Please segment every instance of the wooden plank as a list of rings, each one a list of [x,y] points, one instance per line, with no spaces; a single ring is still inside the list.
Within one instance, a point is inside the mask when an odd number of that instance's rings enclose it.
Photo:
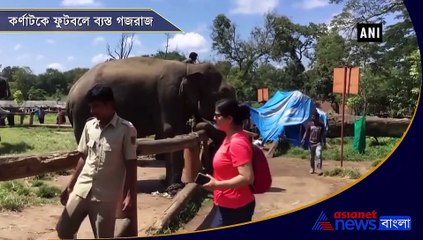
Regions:
[[[72,127],[71,125],[67,124],[58,125],[56,124],[42,124],[34,123],[33,125],[25,124],[21,125],[9,126],[1,126],[4,128],[8,127],[15,128],[19,128],[23,127],[27,128],[36,127],[53,128],[64,128],[71,129]]]
[[[390,118],[382,118],[371,116],[366,116],[366,136],[383,137],[402,137],[411,122],[411,120],[407,118],[400,119]],[[341,115],[329,115],[328,119],[329,127],[327,137],[339,137],[342,123],[341,119]],[[354,136],[354,121],[359,118],[359,116],[345,115],[344,126],[344,136]]]
[[[155,140],[151,140],[137,139],[137,143],[138,147],[137,148],[141,155],[145,155],[158,154],[175,152],[180,151],[187,148],[191,148],[199,144],[199,142],[207,138],[204,131],[199,131],[199,132],[186,135],[178,136],[171,138]]]
[[[179,192],[177,194],[168,208],[164,212],[162,216],[147,229],[148,235],[153,235],[159,230],[167,227],[174,218],[177,217],[180,212],[186,204],[200,193],[202,188],[200,185],[193,183],[189,183]]]
[[[269,150],[267,151],[265,155],[266,155],[266,158],[273,158],[273,156],[276,150],[279,143],[279,141],[273,141],[271,144],[271,146]]]
[[[340,68],[335,68],[333,72],[333,92],[336,93],[343,93],[344,89],[345,73],[346,70],[347,72],[346,87],[346,93],[351,94],[358,94],[359,88],[359,69],[358,67],[350,68],[346,68],[342,67]]]
[[[61,153],[56,153],[44,155],[22,156],[8,156],[0,157],[0,181],[5,181],[10,180],[43,174],[51,172],[59,171],[69,169],[75,167],[77,162],[79,159],[79,153],[75,151],[71,152]]]

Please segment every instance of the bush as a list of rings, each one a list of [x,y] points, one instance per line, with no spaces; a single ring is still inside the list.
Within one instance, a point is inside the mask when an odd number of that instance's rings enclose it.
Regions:
[[[349,169],[335,168],[335,169],[328,171],[329,170],[324,171],[324,176],[330,176],[332,177],[337,176],[344,177],[348,177],[351,179],[357,179],[361,177],[361,173],[356,169]]]
[[[61,191],[59,188],[52,186],[45,185],[41,185],[40,187],[39,185],[37,192],[36,190],[36,195],[41,198],[45,198],[50,199],[56,197],[60,195]]]
[[[0,183],[0,211],[20,211],[27,206],[40,204],[50,202],[61,193],[61,190],[56,187],[50,186],[44,182],[40,180],[14,180]]]
[[[353,151],[353,137],[345,137],[344,140],[344,161],[379,161],[387,157],[397,143],[400,138],[378,138],[378,140],[368,137],[366,139],[366,152],[363,154]],[[280,156],[293,157],[297,158],[308,159],[309,154],[308,150],[306,150],[300,147],[295,147],[288,144],[282,144],[278,148],[275,153],[275,157]],[[340,138],[327,138],[328,145],[323,151],[322,155],[324,160],[333,160],[340,161],[340,146],[341,142]]]

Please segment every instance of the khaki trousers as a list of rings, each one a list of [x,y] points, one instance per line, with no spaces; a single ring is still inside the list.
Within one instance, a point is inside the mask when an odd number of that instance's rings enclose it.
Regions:
[[[73,193],[71,193],[68,201],[56,227],[59,239],[74,239],[78,230],[82,222],[88,214],[95,238],[113,238],[115,226],[117,202],[100,202],[93,199],[90,192],[86,199],[80,197]]]

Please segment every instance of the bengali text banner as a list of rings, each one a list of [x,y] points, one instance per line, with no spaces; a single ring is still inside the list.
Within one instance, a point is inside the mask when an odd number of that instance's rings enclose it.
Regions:
[[[15,32],[26,31],[32,32],[55,31],[71,31],[75,32],[84,31],[92,31],[97,32],[105,31],[128,32],[181,32],[183,31],[162,17],[153,10],[146,9],[144,10],[66,10],[62,9],[58,10],[40,10],[29,9],[25,10],[0,10],[0,32]]]

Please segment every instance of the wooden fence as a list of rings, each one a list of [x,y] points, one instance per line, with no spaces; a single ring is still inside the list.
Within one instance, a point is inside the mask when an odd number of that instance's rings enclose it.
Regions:
[[[207,152],[207,145],[208,137],[205,131],[201,130],[187,135],[182,135],[171,138],[158,140],[142,139],[137,139],[137,145],[138,155],[146,155],[175,152],[184,150],[185,163],[184,176],[184,180],[189,183],[193,182],[201,166],[200,159],[204,159],[208,156],[201,156]],[[0,181],[4,181],[21,178],[29,177],[52,172],[70,169],[75,167],[79,159],[79,152],[54,153],[46,155],[30,156],[6,156],[0,157]],[[127,215],[121,214],[122,221],[116,221],[117,236],[138,236],[137,209],[136,200],[129,211],[127,211]],[[137,192],[133,188],[133,192],[136,196]],[[134,187],[137,185],[135,182]]]
[[[34,122],[34,117],[35,113],[33,112],[12,112],[7,115],[14,116],[19,116],[19,124],[15,123],[13,124],[15,125],[10,127],[36,127],[55,128],[71,128],[73,127],[69,124],[39,124]],[[45,113],[48,114],[56,114],[56,112],[46,111]],[[27,116],[29,116],[28,120],[29,119],[27,124],[25,124],[25,120]],[[10,122],[9,125],[10,126]]]

